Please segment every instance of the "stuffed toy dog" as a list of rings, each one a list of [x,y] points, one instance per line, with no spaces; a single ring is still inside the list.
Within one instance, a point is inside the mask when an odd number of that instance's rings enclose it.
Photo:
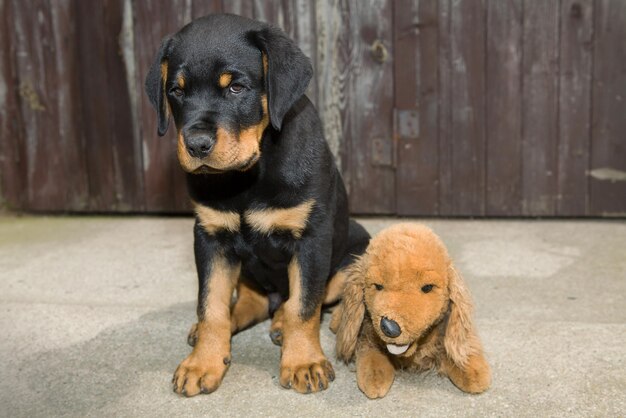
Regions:
[[[366,252],[350,269],[342,303],[333,314],[331,330],[337,334],[336,352],[339,359],[349,362],[355,357],[358,388],[370,398],[384,397],[392,386],[396,368],[422,371],[434,369],[451,380],[461,390],[470,393],[481,393],[490,386],[491,377],[489,368],[471,318],[472,305],[469,293],[459,273],[453,266],[445,246],[431,230],[423,225],[404,223],[390,227],[371,240]]]

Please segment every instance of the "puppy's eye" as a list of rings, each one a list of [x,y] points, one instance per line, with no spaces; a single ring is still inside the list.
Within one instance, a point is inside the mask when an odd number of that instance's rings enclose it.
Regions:
[[[240,84],[234,83],[229,86],[229,91],[234,94],[240,94],[244,89],[244,87]]]
[[[426,285],[424,285],[421,289],[423,293],[428,293],[433,289],[434,285],[430,284]]]
[[[172,94],[176,96],[177,97],[182,97],[184,94],[184,92],[182,88],[178,87],[175,87],[170,90],[170,94]]]
[[[379,290],[383,290],[384,286],[383,288],[383,285],[375,283],[374,285],[375,289],[381,291]]]

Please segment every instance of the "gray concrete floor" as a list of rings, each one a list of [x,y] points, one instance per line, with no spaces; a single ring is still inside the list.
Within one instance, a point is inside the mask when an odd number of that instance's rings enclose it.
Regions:
[[[353,368],[334,362],[337,378],[328,391],[305,396],[280,388],[277,379],[280,350],[269,341],[267,322],[233,337],[233,363],[217,393],[187,399],[172,393],[170,381],[174,369],[190,350],[185,341],[195,310],[196,281],[192,251],[192,219],[182,218],[114,217],[18,217],[0,216],[0,415],[13,417],[90,416],[136,417],[141,416],[391,416],[626,416],[626,223],[622,221],[513,221],[425,220],[443,238],[474,295],[478,328],[493,369],[493,387],[485,394],[474,396],[461,393],[447,380],[432,374],[420,375],[401,372],[386,399],[370,401],[357,389]],[[334,359],[334,340],[325,317],[321,338],[325,352]],[[364,223],[372,233],[398,220],[364,219]]]

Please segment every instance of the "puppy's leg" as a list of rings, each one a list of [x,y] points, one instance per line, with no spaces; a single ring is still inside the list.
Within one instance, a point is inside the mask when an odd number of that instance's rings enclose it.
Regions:
[[[237,299],[231,311],[231,330],[233,334],[252,326],[269,318],[269,299],[258,287],[248,280],[242,277],[239,281],[237,288]]]
[[[393,383],[395,376],[395,369],[389,357],[377,346],[372,341],[375,339],[367,337],[368,333],[367,326],[363,334],[359,339],[356,351],[356,365],[357,383],[360,390],[370,399],[381,398],[385,396],[388,392]]]
[[[271,325],[270,330],[270,338],[274,344],[278,346],[282,346],[283,340],[283,328],[284,308],[284,304],[279,307],[279,308],[274,314]]]
[[[269,317],[269,301],[267,296],[260,289],[247,279],[242,276],[239,280],[237,287],[237,298],[231,310],[231,332],[233,335],[258,323],[263,321]],[[197,340],[197,329],[198,325],[197,323],[192,326],[189,332],[187,341],[189,345],[193,347]]]
[[[358,223],[350,218],[348,226],[347,246],[343,258],[339,264],[339,268],[327,284],[324,299],[324,304],[333,304],[341,299],[347,278],[346,270],[365,252],[371,238],[368,232]]]
[[[280,373],[280,383],[283,387],[292,388],[298,392],[303,393],[315,392],[326,389],[330,381],[334,380],[334,371],[331,364],[326,358],[321,348],[319,337],[321,307],[327,270],[320,269],[324,264],[323,252],[319,250],[320,246],[311,246],[309,253],[295,255],[290,263],[288,270],[289,280],[289,299],[284,303],[283,328],[283,340]],[[321,260],[315,256],[322,256]]]
[[[174,375],[173,382],[175,392],[188,396],[192,396],[202,393],[210,393],[218,388],[230,363],[230,343],[231,333],[230,302],[241,268],[240,263],[233,263],[219,252],[217,244],[196,227],[196,240],[195,244],[197,269],[199,277],[198,322],[196,329],[196,343],[190,355],[181,362]]]
[[[445,357],[441,368],[443,373],[449,377],[453,384],[463,391],[469,393],[481,393],[489,388],[491,381],[491,375],[490,368],[482,353],[469,356],[465,367],[461,368],[449,359]]]

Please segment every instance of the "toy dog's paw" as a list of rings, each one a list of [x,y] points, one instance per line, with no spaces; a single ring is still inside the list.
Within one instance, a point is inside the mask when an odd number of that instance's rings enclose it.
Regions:
[[[197,341],[197,328],[198,324],[194,323],[191,328],[188,334],[187,341],[188,345],[192,347],[194,347]]]
[[[388,393],[395,377],[395,369],[389,358],[378,349],[376,347],[365,345],[361,349],[357,354],[356,368],[357,372],[357,383],[360,390],[370,399],[382,398]]]
[[[357,371],[357,381],[359,389],[370,399],[382,398],[387,394],[394,380],[394,373],[393,369],[383,368],[374,368],[365,370],[359,369]]]
[[[174,392],[190,397],[202,393],[212,393],[218,388],[230,363],[230,356],[221,357],[217,356],[208,358],[192,352],[178,367],[172,379]]]
[[[281,365],[280,378],[280,384],[286,388],[291,388],[300,393],[309,393],[321,391],[327,389],[330,382],[335,379],[335,374],[331,363],[328,360],[324,359],[318,362],[290,365]]]

